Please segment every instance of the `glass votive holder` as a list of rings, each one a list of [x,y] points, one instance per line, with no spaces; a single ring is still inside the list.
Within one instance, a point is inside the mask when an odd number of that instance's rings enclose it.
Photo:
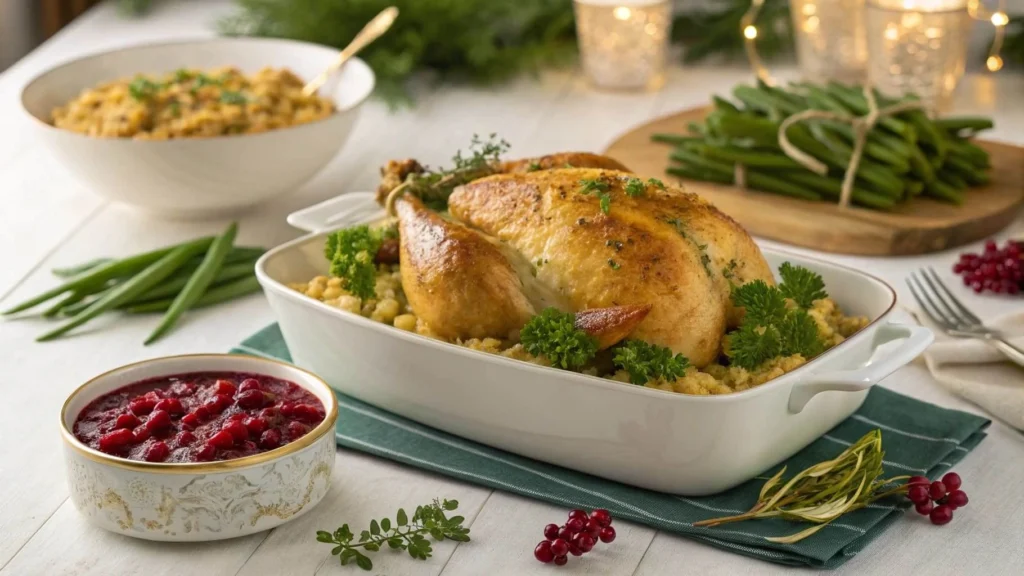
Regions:
[[[964,72],[970,32],[970,22],[966,0],[866,0],[865,18],[868,52],[868,80],[883,93],[896,97],[915,92],[929,108],[941,110],[948,108],[953,92]]]
[[[802,75],[805,79],[814,81],[835,80],[847,83],[859,83],[864,80],[866,72],[867,52],[864,16],[864,0],[790,0],[790,12],[792,17],[797,56]]]
[[[574,0],[578,43],[582,65],[586,75],[592,84],[600,88],[628,90],[657,90],[664,84],[668,40],[671,28],[671,5],[669,0]]]

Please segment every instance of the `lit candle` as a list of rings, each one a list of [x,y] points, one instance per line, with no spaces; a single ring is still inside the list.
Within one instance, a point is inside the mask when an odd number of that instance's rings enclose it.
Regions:
[[[897,96],[909,93],[916,93],[930,106],[942,109],[947,107],[951,96],[964,71],[969,35],[969,19],[967,11],[967,0],[867,0],[865,22],[869,58],[868,63],[868,80],[882,92]]]
[[[867,54],[864,30],[864,0],[791,0],[791,13],[795,35],[797,56],[803,76],[814,81],[833,79],[846,82],[861,82],[864,78]]]
[[[574,0],[579,51],[583,68],[592,83],[600,88],[621,89],[658,89],[663,84],[668,39],[671,26],[671,7],[668,0]]]

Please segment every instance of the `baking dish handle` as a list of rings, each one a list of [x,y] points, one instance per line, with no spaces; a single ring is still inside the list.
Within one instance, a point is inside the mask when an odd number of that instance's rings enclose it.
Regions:
[[[339,228],[363,221],[382,210],[375,200],[375,194],[371,192],[353,192],[343,194],[307,208],[292,213],[287,216],[287,222],[292,226],[308,232],[317,232]]]
[[[865,390],[901,367],[907,364],[923,352],[932,343],[934,336],[930,329],[918,326],[898,324],[884,324],[877,329],[872,346],[872,359],[865,365],[855,370],[847,371],[829,372],[813,375],[809,380],[795,384],[790,392],[789,409],[791,413],[799,413],[816,394],[827,391],[840,391],[855,392]],[[886,343],[900,339],[904,340],[899,346],[886,352],[879,358],[874,357],[878,347]]]

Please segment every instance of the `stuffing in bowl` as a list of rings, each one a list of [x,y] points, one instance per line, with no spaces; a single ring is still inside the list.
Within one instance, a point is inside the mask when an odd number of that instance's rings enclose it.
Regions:
[[[335,157],[353,131],[362,103],[374,89],[374,74],[364,62],[354,57],[313,97],[300,94],[304,80],[316,77],[338,58],[334,48],[298,41],[262,38],[215,38],[133,46],[85,56],[54,67],[31,80],[22,91],[21,101],[35,134],[60,164],[74,172],[86,187],[106,198],[160,217],[186,218],[226,216],[296,191]]]
[[[305,82],[288,69],[263,68],[251,76],[231,67],[206,71],[183,68],[159,77],[141,74],[89,88],[68,103],[52,110],[53,125],[57,127],[95,137],[126,137],[147,140],[250,134],[322,120],[335,112],[335,106],[331,100],[315,95],[305,96],[302,91]]]

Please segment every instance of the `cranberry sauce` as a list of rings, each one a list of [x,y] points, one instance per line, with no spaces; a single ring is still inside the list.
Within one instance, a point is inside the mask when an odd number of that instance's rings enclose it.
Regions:
[[[291,382],[261,375],[229,372],[202,372],[174,375],[141,381],[111,392],[91,402],[78,416],[73,427],[73,434],[84,444],[109,454],[140,461],[184,463],[235,459],[271,450],[300,438],[325,419],[324,406],[312,393]]]

